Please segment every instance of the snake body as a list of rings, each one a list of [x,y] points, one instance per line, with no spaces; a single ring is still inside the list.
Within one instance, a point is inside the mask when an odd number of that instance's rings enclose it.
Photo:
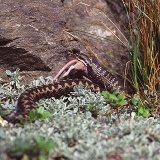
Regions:
[[[82,53],[80,54],[78,53],[77,55],[76,53],[77,59],[86,65],[87,69],[87,74],[89,79],[93,82],[97,84],[102,88],[111,92],[116,91],[114,90],[119,90],[119,92],[125,92],[125,86],[124,88],[122,83],[121,85],[120,77],[118,75],[114,75],[114,74],[108,71],[98,62],[96,58],[90,58]]]
[[[99,64],[97,60],[92,58],[88,58],[87,56],[82,54],[77,54],[77,58],[85,64],[87,68],[87,73],[88,77],[92,82],[82,79],[72,79],[62,80],[58,82],[55,82],[51,84],[39,86],[25,90],[20,96],[18,100],[17,106],[18,106],[16,113],[13,113],[9,115],[4,117],[8,122],[15,123],[20,122],[20,120],[26,121],[30,112],[31,109],[35,109],[36,111],[36,107],[35,103],[40,99],[45,98],[49,98],[53,97],[58,98],[63,95],[67,95],[69,93],[73,91],[74,86],[82,86],[86,87],[94,92],[100,92],[103,90],[108,90],[112,92],[118,89],[119,90],[123,91],[122,87],[119,83],[117,76],[116,76],[111,73],[107,71]]]
[[[74,86],[82,86],[86,87],[90,89],[94,92],[100,92],[103,90],[97,85],[92,83],[92,82],[82,79],[83,80],[77,79],[71,80],[62,80],[58,82],[53,82],[55,83],[39,86],[25,90],[20,96],[18,100],[17,106],[18,106],[16,113],[13,113],[3,118],[9,122],[14,123],[15,123],[23,121],[27,121],[30,110],[35,109],[36,111],[36,105],[35,103],[40,99],[45,98],[49,98],[53,97],[58,98],[62,96],[62,95],[66,95],[71,92],[73,91]]]

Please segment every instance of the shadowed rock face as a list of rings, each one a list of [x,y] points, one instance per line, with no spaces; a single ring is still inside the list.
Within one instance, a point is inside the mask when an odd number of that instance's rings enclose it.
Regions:
[[[112,33],[116,34],[125,44],[127,43],[120,35],[113,24],[106,18],[105,13],[109,18],[112,15],[105,0],[85,0],[81,3],[83,1],[75,0],[73,3],[73,0],[22,0],[1,0],[0,3],[0,71],[0,77],[5,80],[4,73],[6,69],[13,70],[19,67],[25,77],[25,82],[27,83],[41,75],[46,76],[50,75],[54,76],[63,65],[68,61],[74,58],[66,52],[70,48],[76,48],[85,51],[85,47],[84,40],[88,45],[94,51],[105,64],[119,72],[123,73],[126,62],[128,58],[128,54],[117,39]],[[67,30],[72,36],[63,31]],[[116,26],[119,25],[115,22]],[[114,22],[113,16],[112,18]]]

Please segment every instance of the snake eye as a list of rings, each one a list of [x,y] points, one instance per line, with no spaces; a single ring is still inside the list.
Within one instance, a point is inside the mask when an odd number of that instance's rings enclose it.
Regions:
[[[73,49],[71,52],[73,53],[77,60],[78,60],[84,64],[86,66],[91,64],[92,63],[92,59],[90,58],[88,58],[90,57],[81,51],[77,49]]]
[[[76,58],[86,66],[91,64],[91,60],[88,56],[83,53],[77,54],[77,57]]]

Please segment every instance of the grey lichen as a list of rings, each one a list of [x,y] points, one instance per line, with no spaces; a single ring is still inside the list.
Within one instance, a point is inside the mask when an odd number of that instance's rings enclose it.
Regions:
[[[9,124],[6,126],[0,128],[0,159],[7,160],[6,152],[7,154],[19,139],[24,140],[29,143],[32,143],[33,139],[38,136],[44,137],[46,139],[52,139],[58,146],[51,151],[50,151],[46,159],[50,160],[57,156],[61,157],[65,157],[65,159],[78,160],[86,159],[87,160],[99,159],[104,160],[109,159],[113,159],[117,156],[124,160],[131,159],[135,159],[160,160],[160,123],[159,119],[149,118],[135,118],[133,113],[129,114],[126,112],[117,116],[117,114],[112,114],[106,117],[105,122],[92,116],[92,111],[96,111],[98,113],[104,113],[110,110],[110,105],[105,103],[104,99],[100,93],[93,93],[89,90],[76,86],[74,92],[69,95],[69,97],[62,97],[59,99],[54,99],[54,98],[42,100],[36,105],[42,106],[54,116],[44,120],[37,120],[33,123],[25,124],[23,127],[15,125]],[[29,86],[32,86],[47,83],[41,76],[41,79],[34,82]],[[5,88],[1,86],[1,100],[6,97],[6,93],[2,92]],[[20,90],[15,93],[13,98],[18,97],[16,96],[26,88],[21,86]],[[11,100],[8,108],[15,103]],[[2,108],[7,107],[5,104]]]

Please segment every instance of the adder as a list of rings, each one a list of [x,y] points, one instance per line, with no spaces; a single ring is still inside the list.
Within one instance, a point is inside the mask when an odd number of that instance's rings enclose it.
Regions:
[[[81,63],[81,67],[77,68],[78,70],[82,70],[87,79],[70,79],[55,81],[51,84],[43,85],[28,89],[23,92],[18,99],[17,108],[16,112],[10,114],[4,117],[3,118],[9,122],[14,124],[18,122],[27,121],[28,117],[29,114],[32,109],[36,110],[36,105],[35,103],[40,99],[45,98],[49,98],[53,97],[58,98],[62,96],[63,95],[67,95],[71,92],[73,91],[74,86],[82,86],[86,87],[94,92],[100,92],[104,90],[108,90],[108,91],[112,92],[116,90],[119,90],[119,92],[125,92],[125,88],[121,83],[118,76],[113,74],[110,72],[106,71],[106,69],[98,62],[96,58],[87,56],[87,55],[76,50],[72,51],[75,56],[77,60],[71,61],[74,62],[76,66],[79,63]],[[64,69],[62,69],[59,73],[54,79],[57,79],[62,73]],[[72,70],[72,66],[68,71]]]

